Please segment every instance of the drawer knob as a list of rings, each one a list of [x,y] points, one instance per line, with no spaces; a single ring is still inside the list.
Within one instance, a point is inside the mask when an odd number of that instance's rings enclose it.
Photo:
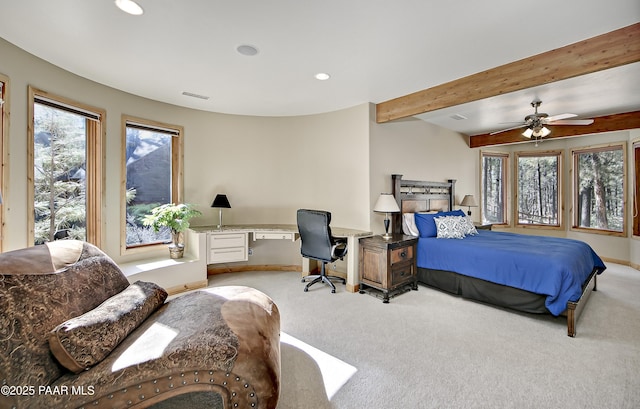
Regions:
[[[402,251],[400,254],[400,255],[402,258],[406,258],[407,254],[406,251]]]

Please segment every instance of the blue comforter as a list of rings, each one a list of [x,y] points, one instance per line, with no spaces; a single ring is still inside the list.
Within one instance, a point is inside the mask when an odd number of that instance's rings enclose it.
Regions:
[[[570,239],[535,236],[483,230],[478,230],[479,235],[468,236],[463,239],[419,238],[417,254],[417,267],[450,271],[465,275],[547,296],[545,306],[554,315],[560,315],[566,308],[568,301],[578,301],[582,292],[582,285],[594,269],[598,268],[600,273],[606,268],[603,262],[590,246],[584,242]]]

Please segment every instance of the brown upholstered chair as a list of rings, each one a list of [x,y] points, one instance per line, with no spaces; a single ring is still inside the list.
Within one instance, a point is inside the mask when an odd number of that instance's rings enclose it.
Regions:
[[[130,284],[114,262],[100,250],[87,243],[66,240],[0,254],[0,384],[15,388],[0,397],[0,408],[125,408],[168,407],[163,402],[197,402],[206,407],[275,408],[278,400],[280,376],[279,310],[268,296],[252,288],[235,286],[211,288],[186,294],[164,303],[165,291],[150,283]],[[16,387],[34,387],[18,391]]]

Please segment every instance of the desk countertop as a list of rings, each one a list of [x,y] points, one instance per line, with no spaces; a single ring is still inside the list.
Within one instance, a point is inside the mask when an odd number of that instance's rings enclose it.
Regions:
[[[198,226],[191,226],[190,228],[198,233],[217,232],[236,232],[240,231],[245,232],[298,232],[297,225],[293,224],[237,224],[235,225],[224,225],[221,230],[216,225]],[[345,237],[353,236],[354,237],[364,237],[373,235],[372,232],[348,228],[336,227],[331,226],[331,231],[334,236]]]

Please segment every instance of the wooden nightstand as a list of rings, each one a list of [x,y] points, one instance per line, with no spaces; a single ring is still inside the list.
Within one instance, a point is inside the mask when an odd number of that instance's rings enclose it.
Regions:
[[[408,286],[417,291],[416,245],[418,240],[414,237],[401,234],[394,234],[390,239],[386,240],[379,236],[360,239],[359,264],[359,271],[360,293],[365,293],[364,286],[375,288],[383,292],[383,303],[389,303],[389,296]]]
[[[492,224],[488,223],[486,224],[478,223],[474,222],[474,225],[477,230],[492,230]]]

